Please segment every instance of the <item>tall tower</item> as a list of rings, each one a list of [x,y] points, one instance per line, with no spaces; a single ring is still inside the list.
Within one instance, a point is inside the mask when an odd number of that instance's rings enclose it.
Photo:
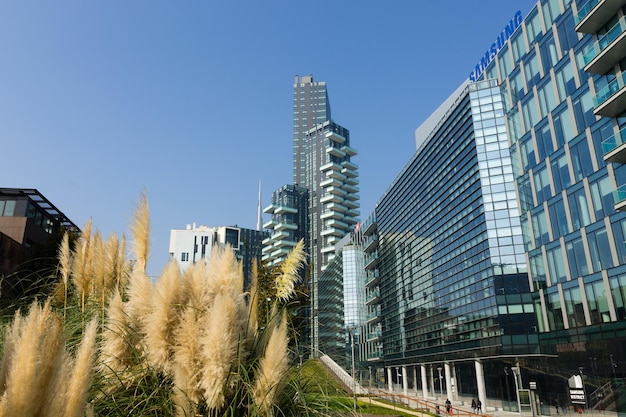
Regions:
[[[352,230],[358,221],[359,210],[358,166],[350,161],[358,153],[350,145],[349,131],[332,120],[325,82],[313,82],[313,76],[295,77],[294,87],[293,170],[293,182],[309,190],[308,218],[309,236],[307,251],[309,257],[311,313],[310,322],[310,341],[313,356],[318,352],[318,278],[335,255],[335,244]]]

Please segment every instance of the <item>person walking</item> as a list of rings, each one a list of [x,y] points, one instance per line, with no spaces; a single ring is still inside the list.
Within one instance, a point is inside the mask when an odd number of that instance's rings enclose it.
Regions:
[[[480,399],[477,399],[476,405],[477,409],[477,413],[482,413],[482,403]]]
[[[476,413],[477,406],[476,399],[472,399],[471,405],[472,413]]]
[[[559,415],[560,413],[560,407],[558,399],[555,400],[555,404],[556,414]]]
[[[450,415],[452,410],[451,403],[449,399],[447,398],[445,402],[445,406],[447,414]]]

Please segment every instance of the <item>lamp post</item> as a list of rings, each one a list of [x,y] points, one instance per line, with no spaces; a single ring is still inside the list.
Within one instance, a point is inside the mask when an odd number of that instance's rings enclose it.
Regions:
[[[512,371],[514,375],[514,379],[516,390],[516,395],[518,407],[518,410],[521,417],[522,414],[520,396],[519,392],[519,388],[521,380],[521,372],[519,366],[515,366],[510,368]]]
[[[351,364],[353,384],[353,407],[356,412],[357,407],[356,390],[355,367],[354,332],[357,327],[353,325],[348,327],[349,335],[350,333],[351,349]]]

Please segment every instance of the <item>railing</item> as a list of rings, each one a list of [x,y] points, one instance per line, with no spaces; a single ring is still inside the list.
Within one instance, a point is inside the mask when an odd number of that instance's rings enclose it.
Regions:
[[[624,134],[626,134],[626,127],[617,133],[606,139],[602,141],[602,145],[603,153],[607,154],[623,144],[624,142]]]
[[[625,85],[625,76],[626,74],[622,74],[622,76],[618,77],[613,80],[605,87],[599,91],[593,99],[595,108],[599,106],[605,102]]]
[[[623,20],[619,20],[607,33],[587,48],[583,54],[584,64],[587,65],[594,59],[616,39],[620,35],[626,30],[626,25]]]
[[[626,185],[623,185],[619,187],[613,192],[614,200],[616,204],[626,200]]]
[[[574,18],[575,20],[575,25],[578,25],[589,13],[599,2],[599,0],[590,0],[587,2],[579,8],[578,13]]]

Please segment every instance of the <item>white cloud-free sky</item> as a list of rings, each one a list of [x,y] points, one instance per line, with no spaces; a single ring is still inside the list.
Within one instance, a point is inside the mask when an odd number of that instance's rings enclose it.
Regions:
[[[269,205],[272,191],[292,181],[292,87],[294,76],[313,74],[316,81],[327,81],[333,119],[351,130],[351,145],[360,153],[352,160],[359,165],[362,219],[374,210],[375,204],[415,150],[414,130],[460,85],[518,9],[525,17],[536,2],[528,0],[432,1],[413,0],[373,1],[322,0],[311,2],[279,0],[187,1],[61,1],[49,2],[4,2],[0,7],[0,187],[36,188],[81,228],[89,218],[105,237],[110,233],[125,234],[141,192],[147,192],[152,220],[152,246],[148,272],[156,276],[168,260],[169,231],[193,223],[215,226],[228,225],[256,228],[258,184],[262,180],[262,207]]]

